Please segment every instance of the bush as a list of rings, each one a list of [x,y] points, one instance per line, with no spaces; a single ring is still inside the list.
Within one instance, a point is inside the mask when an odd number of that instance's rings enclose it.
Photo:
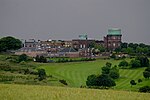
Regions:
[[[130,63],[132,68],[137,68],[141,67],[140,61],[138,60],[131,60],[131,62]]]
[[[28,56],[25,54],[21,54],[23,55],[19,55],[18,60],[19,62],[23,61],[27,61],[28,60]]]
[[[138,84],[134,81],[136,80],[131,80],[130,82],[131,86],[134,85]]]
[[[141,83],[142,81],[142,79],[138,79],[138,83]]]
[[[58,81],[65,85],[68,85],[66,81],[67,80],[60,80]]]
[[[139,92],[150,93],[150,86],[145,86],[140,88],[139,87]]]
[[[127,67],[129,65],[127,61],[124,60],[120,62],[118,66],[121,67]]]
[[[46,73],[44,69],[38,69],[38,77],[39,81],[43,81],[41,80],[46,79]]]

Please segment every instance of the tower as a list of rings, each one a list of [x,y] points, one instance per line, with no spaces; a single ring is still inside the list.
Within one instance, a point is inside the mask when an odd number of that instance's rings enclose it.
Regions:
[[[112,29],[108,29],[108,32],[106,37],[104,37],[104,41],[105,47],[109,50],[115,50],[115,49],[120,47],[121,45],[121,40],[122,34],[121,33],[121,29],[117,28],[110,28]]]

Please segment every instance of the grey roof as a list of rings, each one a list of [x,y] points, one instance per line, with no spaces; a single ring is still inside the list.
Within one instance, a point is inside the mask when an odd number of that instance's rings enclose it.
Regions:
[[[20,49],[19,48],[18,52],[27,52],[31,51],[29,52],[38,51],[43,51],[45,50],[35,48],[31,47],[33,48],[29,47],[24,47]]]
[[[75,49],[70,47],[71,48],[65,48],[59,52],[77,52]]]

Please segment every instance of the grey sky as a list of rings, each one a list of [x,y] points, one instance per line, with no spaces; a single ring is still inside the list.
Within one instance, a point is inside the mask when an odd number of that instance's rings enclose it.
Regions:
[[[107,33],[107,28],[121,28],[123,36],[123,41],[132,42],[142,42],[150,44],[150,31],[149,33],[150,27],[150,0],[0,0],[0,37],[10,35],[15,36],[19,38],[28,39],[33,38],[45,40],[50,38],[53,39],[70,39],[78,38],[78,35],[84,33],[88,33],[88,37],[91,38],[102,39]]]

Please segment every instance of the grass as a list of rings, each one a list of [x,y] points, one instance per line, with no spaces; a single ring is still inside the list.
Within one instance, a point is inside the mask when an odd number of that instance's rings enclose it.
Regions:
[[[72,87],[80,87],[81,85],[84,86],[86,85],[86,80],[89,75],[94,74],[100,74],[101,72],[101,67],[103,67],[104,66],[106,62],[110,62],[114,65],[118,65],[121,60],[111,60],[113,59],[107,60],[102,60],[100,59],[95,61],[89,62],[81,62],[63,63],[56,63],[44,64],[39,67],[45,69],[47,74],[50,75],[52,75],[60,79],[65,79],[71,88]],[[120,79],[116,80],[117,87],[116,85],[115,89],[122,90],[130,90],[137,91],[139,87],[141,87],[145,85],[149,85],[150,84],[150,80],[148,80],[144,79],[143,74],[143,72],[145,68],[140,68],[136,69],[120,69]],[[131,88],[130,81],[131,80],[135,80],[136,82],[139,80],[137,79],[141,79],[144,81],[141,83],[136,83],[138,84],[136,86],[132,86]],[[127,61],[130,61],[132,59],[127,59]]]
[[[71,88],[61,87],[41,86],[23,85],[4,84],[0,84],[0,98],[4,100],[149,100],[150,96],[148,93],[143,93],[133,92],[123,91],[105,90],[99,90],[89,89]]]

